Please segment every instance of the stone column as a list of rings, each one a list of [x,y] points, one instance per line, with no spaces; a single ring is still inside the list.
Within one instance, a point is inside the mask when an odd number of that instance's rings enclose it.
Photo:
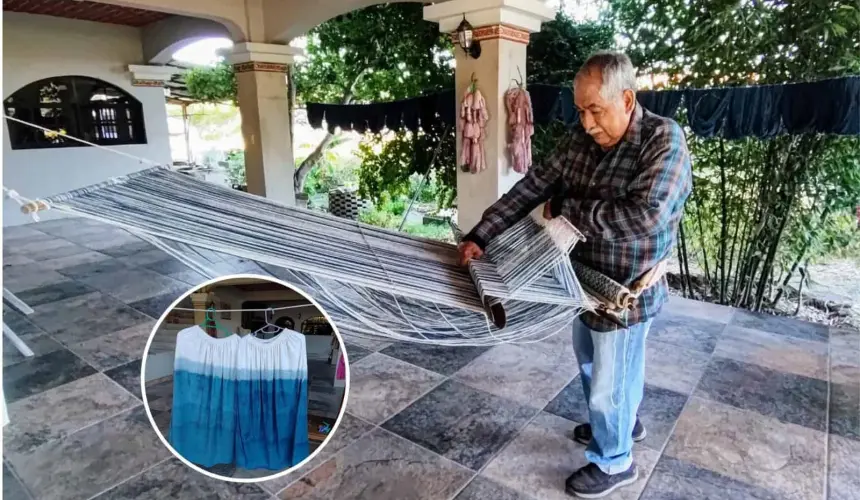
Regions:
[[[523,177],[512,169],[506,149],[506,112],[502,96],[515,81],[526,78],[526,50],[530,33],[539,31],[541,23],[554,18],[554,12],[542,2],[535,0],[451,0],[424,7],[424,19],[439,23],[440,31],[451,33],[456,39],[456,30],[464,17],[473,27],[475,40],[480,41],[481,53],[478,59],[474,59],[463,51],[455,40],[456,71],[455,76],[457,112],[473,75],[477,80],[477,86],[487,102],[489,119],[486,130],[485,144],[487,169],[475,175],[458,168],[457,181],[458,226],[466,233],[480,220],[482,212]],[[457,133],[457,157],[460,152],[460,129],[458,124]]]
[[[234,66],[238,89],[238,100],[242,122],[242,130],[245,146],[245,161],[248,192],[264,196],[289,205],[295,205],[294,180],[294,162],[286,74],[287,67],[293,60],[296,50],[288,46],[245,42],[236,44],[226,59]]]

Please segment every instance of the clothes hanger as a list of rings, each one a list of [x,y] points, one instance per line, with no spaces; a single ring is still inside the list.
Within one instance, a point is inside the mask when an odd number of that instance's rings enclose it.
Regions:
[[[469,93],[474,93],[476,89],[477,82],[477,78],[475,76],[474,71],[471,75],[470,80]]]
[[[265,324],[260,328],[253,333],[254,337],[255,336],[260,333],[269,333],[273,334],[278,333],[284,329],[272,323],[269,319],[269,312],[271,312],[273,319],[274,315],[274,310],[271,308],[269,308],[264,311],[264,316]],[[271,326],[277,330],[271,331],[264,331]]]
[[[520,77],[518,81],[516,78],[511,78],[511,82],[515,83],[518,88],[522,89],[524,84],[524,81],[523,76],[521,70],[519,66],[517,66],[517,70]],[[509,91],[512,87],[509,81]]]
[[[203,324],[197,325],[205,331],[208,327],[213,327],[223,332],[228,336],[233,334],[233,332],[219,323],[215,318],[215,310],[212,306],[206,310],[205,318]]]

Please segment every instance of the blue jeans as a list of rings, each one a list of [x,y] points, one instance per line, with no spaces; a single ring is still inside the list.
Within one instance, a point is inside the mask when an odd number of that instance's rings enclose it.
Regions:
[[[605,474],[616,474],[628,470],[632,464],[632,434],[638,408],[644,393],[645,340],[652,320],[637,324],[629,328],[608,332],[593,331],[577,318],[573,328],[573,344],[579,367],[585,398],[587,402],[592,433],[592,439],[586,450],[586,458],[600,467]]]

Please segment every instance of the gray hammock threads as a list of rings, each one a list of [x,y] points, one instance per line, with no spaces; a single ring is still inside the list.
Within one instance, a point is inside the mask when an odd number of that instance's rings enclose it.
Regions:
[[[226,254],[254,261],[263,272],[285,280],[312,295],[333,319],[340,330],[359,337],[391,339],[441,345],[489,345],[506,342],[531,342],[547,337],[568,326],[580,312],[594,308],[576,278],[568,253],[583,236],[562,217],[542,226],[527,217],[488,245],[485,257],[472,263],[467,270],[459,265],[457,246],[382,229],[308,210],[282,205],[271,200],[198,180],[162,167],[156,167],[42,200],[53,208],[118,225],[159,247],[211,279],[226,274],[219,269],[218,256]],[[501,320],[491,311],[500,307],[504,310]]]

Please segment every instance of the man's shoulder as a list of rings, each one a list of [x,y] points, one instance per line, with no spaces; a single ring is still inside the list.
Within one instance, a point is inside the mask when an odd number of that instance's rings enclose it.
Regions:
[[[679,135],[683,136],[683,130],[679,124],[673,119],[653,113],[647,110],[643,110],[642,123],[642,131],[645,138],[657,136],[658,137],[665,137],[675,135]]]
[[[682,127],[673,119],[655,114],[647,110],[643,110],[642,125],[642,144],[646,146],[651,145],[662,145],[667,143],[686,148],[686,139]]]

